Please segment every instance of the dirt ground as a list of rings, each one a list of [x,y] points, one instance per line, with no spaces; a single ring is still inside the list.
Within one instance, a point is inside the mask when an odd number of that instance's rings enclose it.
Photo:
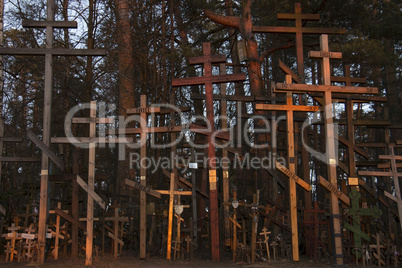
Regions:
[[[319,262],[315,263],[311,260],[302,257],[299,263],[286,259],[268,262],[258,262],[254,264],[240,263],[233,263],[230,256],[226,256],[218,263],[211,261],[208,257],[202,258],[196,258],[192,260],[181,260],[169,261],[160,257],[154,257],[144,260],[139,260],[138,255],[128,255],[126,254],[115,259],[110,254],[99,258],[99,260],[95,260],[93,267],[108,268],[145,267],[206,267],[210,268],[219,267],[287,267],[334,267],[330,264],[328,259],[322,260]],[[47,259],[46,264],[40,267],[58,268],[65,267],[84,267],[85,263],[84,258],[73,259],[71,258],[61,258],[57,261]],[[39,266],[35,264],[23,262],[19,263],[14,262],[12,263],[4,263],[4,254],[0,256],[0,267],[20,267]]]

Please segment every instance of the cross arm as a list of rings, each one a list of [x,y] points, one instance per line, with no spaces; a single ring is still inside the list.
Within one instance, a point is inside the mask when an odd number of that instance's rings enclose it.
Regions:
[[[285,105],[267,104],[256,104],[256,110],[260,110],[287,111],[299,111],[314,112],[319,110],[319,107],[317,106],[307,106],[289,105]]]
[[[276,83],[274,90],[279,92],[283,91],[302,92],[324,92],[328,91],[333,93],[362,94],[378,94],[378,88],[374,87],[363,87],[345,86],[341,86],[319,85],[298,84],[282,83]]]
[[[208,83],[222,83],[235,82],[244,81],[246,78],[244,72],[239,74],[215,75],[209,76],[193,77],[181,78],[177,78],[172,80],[172,86],[189,86],[200,85]]]
[[[295,33],[299,31],[303,33],[310,34],[342,34],[346,33],[346,29],[326,28],[305,27],[299,28],[295,27],[277,26],[252,26],[252,31],[256,33]]]
[[[77,22],[75,21],[43,21],[27,20],[23,20],[22,22],[22,26],[25,28],[45,28],[48,26],[50,26],[54,28],[77,28]]]
[[[37,55],[35,56],[50,54],[56,56],[102,56],[106,55],[106,49],[69,49],[49,48],[0,48],[0,55],[21,55],[30,56]]]
[[[226,57],[223,55],[212,55],[208,57],[208,61],[209,61],[212,63],[225,63],[226,61]],[[192,65],[201,64],[205,63],[206,59],[206,57],[204,56],[200,56],[196,57],[190,57],[189,60],[189,64]]]

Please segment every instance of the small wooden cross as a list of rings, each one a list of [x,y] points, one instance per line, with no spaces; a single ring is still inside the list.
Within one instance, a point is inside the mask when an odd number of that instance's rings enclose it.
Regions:
[[[266,227],[265,226],[260,234],[260,235],[264,235],[264,242],[266,247],[268,259],[269,261],[271,260],[270,257],[269,244],[268,240],[269,238],[269,234],[271,234],[271,232],[268,232]]]
[[[369,245],[370,249],[376,249],[376,252],[373,253],[373,256],[377,259],[378,267],[385,266],[385,262],[382,258],[383,256],[381,252],[381,249],[387,248],[385,246],[380,244],[380,235],[381,234],[377,233],[375,239],[376,237],[376,244],[374,245]]]
[[[113,221],[113,225],[114,229],[113,234],[112,232],[108,232],[108,236],[112,238],[114,241],[113,246],[114,244],[113,250],[113,254],[114,258],[117,258],[118,254],[118,245],[124,245],[124,241],[123,243],[122,238],[123,237],[119,238],[119,222],[128,222],[128,217],[120,216],[119,215],[119,209],[116,205],[116,207],[114,207],[114,216],[112,217],[105,217],[104,221]]]

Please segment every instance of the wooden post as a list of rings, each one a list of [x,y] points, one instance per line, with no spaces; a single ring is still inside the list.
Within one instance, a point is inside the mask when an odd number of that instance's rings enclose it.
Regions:
[[[222,161],[222,168],[223,172],[222,176],[223,182],[222,180],[223,194],[223,203],[229,202],[229,165],[227,161]],[[230,213],[229,210],[229,206],[224,206],[224,222],[225,246],[230,246],[230,224],[229,217]],[[220,103],[221,113],[221,126],[222,130],[227,131],[227,101],[223,99]],[[221,95],[226,96],[226,83],[222,83],[220,86]],[[220,64],[220,75],[226,75],[226,64]],[[228,159],[228,151],[223,149],[222,154],[222,159]]]
[[[147,231],[146,220],[146,196],[145,192],[141,191],[140,194],[140,259],[146,259],[146,235]],[[141,147],[140,151],[141,159],[145,159],[147,154],[146,149],[146,143],[147,135],[143,130],[141,133]],[[146,186],[146,168],[141,165],[140,172],[140,182],[141,186]],[[140,115],[141,119],[141,128],[144,129],[147,127],[147,115],[143,111]],[[146,95],[141,95],[140,104],[141,108],[145,109],[147,105]]]
[[[169,201],[169,205],[168,224],[168,228],[167,247],[167,259],[170,260],[171,258],[171,243],[172,237],[173,217],[173,212],[174,192],[174,180],[175,182],[174,174],[172,173],[170,178],[170,182]]]
[[[253,194],[253,198],[252,217],[251,221],[252,220],[251,243],[251,263],[254,263],[255,261],[256,239],[257,232],[258,226],[258,219],[256,211],[253,210],[258,206],[257,195],[259,195],[259,194],[257,190],[257,194]]]
[[[118,257],[118,251],[119,245],[124,245],[123,239],[123,235],[121,233],[119,239],[119,223],[128,222],[128,218],[129,217],[119,216],[119,207],[115,206],[114,209],[114,216],[110,217],[106,217],[105,216],[104,221],[113,221],[113,233],[109,232],[108,231],[108,236],[112,238],[113,240],[113,257],[116,258]],[[121,230],[123,229],[122,227]]]

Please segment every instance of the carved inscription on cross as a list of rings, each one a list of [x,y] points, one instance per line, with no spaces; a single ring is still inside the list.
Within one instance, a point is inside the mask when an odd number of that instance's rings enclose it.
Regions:
[[[211,50],[210,43],[203,43],[203,56],[190,58],[189,60],[192,65],[202,64],[204,68],[204,76],[199,77],[195,77],[175,79],[172,80],[172,86],[178,86],[205,85],[206,99],[206,107],[207,119],[210,129],[214,128],[213,92],[212,84],[229,82],[244,81],[245,79],[245,74],[212,75],[212,63],[222,63],[226,61],[225,56],[219,55],[211,55]],[[210,196],[210,205],[209,209],[210,213],[211,235],[211,248],[212,258],[215,262],[220,260],[219,237],[219,226],[218,203],[218,196],[216,182],[216,164],[213,160],[215,157],[215,145],[213,142],[212,135],[207,135],[208,147],[208,162],[209,174]]]
[[[325,28],[303,27],[303,21],[310,20],[317,21],[321,18],[319,14],[302,14],[301,3],[295,3],[295,13],[291,14],[285,13],[278,13],[276,18],[283,20],[295,20],[295,27],[271,26],[253,26],[253,32],[266,33],[296,33],[296,44],[298,75],[304,79],[304,70],[303,47],[303,34],[342,34],[346,32],[346,29]]]
[[[101,56],[106,54],[106,50],[102,49],[65,49],[53,48],[54,40],[53,33],[55,28],[77,28],[77,23],[73,21],[55,21],[55,0],[47,0],[47,17],[46,21],[23,21],[21,26],[31,28],[46,28],[46,48],[0,48],[0,55],[41,55],[45,56],[45,72],[44,95],[43,126],[43,142],[46,146],[50,145],[50,133],[52,99],[53,77],[53,56],[57,56],[61,55],[68,56]],[[47,205],[48,193],[48,182],[49,158],[47,154],[42,153],[41,180],[39,219],[38,240],[40,245],[39,260],[39,264],[43,264],[45,260],[45,250],[44,246],[46,241],[46,222],[48,209]]]

